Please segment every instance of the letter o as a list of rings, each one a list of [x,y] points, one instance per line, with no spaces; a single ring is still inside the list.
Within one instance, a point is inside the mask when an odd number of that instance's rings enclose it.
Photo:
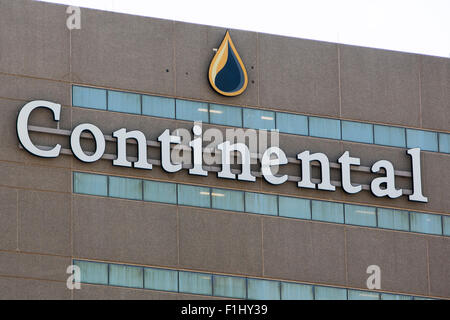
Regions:
[[[77,158],[81,161],[90,163],[99,160],[103,156],[105,149],[105,140],[103,134],[99,128],[94,125],[85,123],[77,126],[73,131],[71,135],[71,148],[74,155]],[[85,131],[90,131],[94,138],[96,145],[96,151],[91,155],[87,155],[82,149],[80,142],[81,134]]]

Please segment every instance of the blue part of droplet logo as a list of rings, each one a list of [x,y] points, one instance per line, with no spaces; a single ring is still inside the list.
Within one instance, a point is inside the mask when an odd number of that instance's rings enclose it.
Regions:
[[[228,96],[235,96],[241,94],[246,89],[248,82],[247,72],[243,63],[234,45],[228,32],[227,32],[224,39],[210,64],[209,73],[209,81],[214,90],[223,95]]]

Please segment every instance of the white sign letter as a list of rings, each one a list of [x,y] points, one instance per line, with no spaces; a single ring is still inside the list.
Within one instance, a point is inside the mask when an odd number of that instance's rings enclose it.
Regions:
[[[104,136],[100,129],[94,125],[85,123],[87,124],[79,124],[73,131],[71,135],[71,148],[74,155],[77,158],[81,161],[90,163],[99,160],[103,156],[105,149],[105,141]],[[94,138],[96,145],[96,150],[93,154],[89,155],[83,152],[80,142],[82,131],[90,131]]]
[[[28,131],[28,120],[31,113],[34,109],[41,107],[50,109],[53,113],[54,118],[55,122],[60,120],[60,114],[61,106],[62,105],[46,101],[32,101],[23,106],[18,115],[16,128],[19,141],[24,148],[26,150],[34,155],[41,157],[48,158],[55,158],[59,156],[61,145],[57,144],[53,149],[49,150],[42,150],[37,148],[31,141]]]
[[[168,128],[158,137],[158,140],[161,144],[160,148],[161,152],[161,165],[164,170],[170,173],[173,173],[181,170],[182,166],[181,164],[172,164],[171,160],[170,143],[180,143],[182,139],[178,136],[171,136]]]
[[[330,170],[329,161],[326,155],[322,153],[315,153],[311,155],[309,151],[305,151],[297,155],[297,159],[301,160],[302,168],[302,180],[297,183],[298,187],[308,188],[315,189],[315,184],[311,180],[311,176],[310,171],[311,161],[319,161],[321,168],[321,183],[317,185],[318,189],[330,191],[335,191],[335,186],[331,185],[330,178]]]
[[[113,165],[120,166],[128,167],[132,167],[132,164],[135,168],[146,169],[152,169],[152,165],[147,162],[147,141],[145,136],[142,132],[137,130],[128,132],[123,128],[113,132],[113,137],[117,138],[117,159],[113,160]],[[128,161],[126,155],[126,140],[131,138],[136,139],[138,146],[138,161],[133,163]]]
[[[402,196],[402,189],[395,189],[395,174],[394,169],[392,163],[386,160],[380,160],[373,164],[371,171],[374,173],[379,172],[381,168],[384,168],[386,172],[386,177],[381,177],[375,178],[371,183],[371,191],[375,196],[380,197],[387,196],[391,198],[396,198]],[[381,185],[386,183],[386,188],[382,190]]]
[[[338,161],[341,165],[342,187],[344,191],[348,193],[353,194],[360,192],[362,190],[362,186],[361,185],[353,186],[351,183],[351,170],[350,165],[360,165],[360,159],[358,158],[350,157],[348,151],[346,151],[338,160]]]
[[[407,149],[407,153],[411,156],[412,166],[413,188],[413,194],[409,196],[409,200],[423,202],[428,203],[428,198],[423,196],[422,191],[421,167],[420,152],[420,148]]]
[[[261,160],[261,168],[263,176],[267,182],[272,184],[277,185],[281,184],[287,181],[288,177],[287,175],[279,176],[281,177],[274,176],[272,172],[270,167],[274,165],[278,166],[279,164],[283,165],[289,163],[285,154],[280,148],[276,147],[269,147],[264,153]],[[272,154],[276,155],[276,159],[271,159]]]

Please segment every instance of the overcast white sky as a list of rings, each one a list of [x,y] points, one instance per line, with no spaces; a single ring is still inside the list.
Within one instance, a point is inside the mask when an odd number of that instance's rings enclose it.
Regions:
[[[450,0],[271,0],[227,0],[223,1],[207,0],[44,0],[48,2],[60,3],[125,13],[239,29],[334,42],[446,57],[450,57]]]

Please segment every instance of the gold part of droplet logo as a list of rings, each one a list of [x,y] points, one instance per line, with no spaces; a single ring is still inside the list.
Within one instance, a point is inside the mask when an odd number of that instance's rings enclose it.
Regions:
[[[209,69],[209,81],[213,89],[220,94],[226,96],[236,96],[244,92],[248,84],[248,78],[246,69],[236,49],[228,31],[227,32],[220,46],[212,60]]]

